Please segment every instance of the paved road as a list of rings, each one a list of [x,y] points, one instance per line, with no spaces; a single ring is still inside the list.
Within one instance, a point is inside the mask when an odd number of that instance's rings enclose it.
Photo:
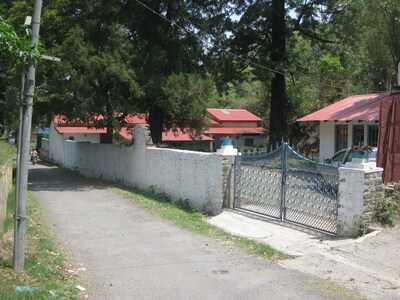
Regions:
[[[54,225],[59,238],[73,255],[75,260],[84,264],[92,298],[99,299],[326,299],[330,297],[314,290],[306,281],[320,279],[294,270],[287,270],[274,263],[245,255],[230,247],[212,239],[181,230],[169,223],[161,220],[140,209],[109,189],[105,183],[67,175],[56,168],[50,168],[41,164],[31,167],[29,175],[30,189],[34,191],[42,202]]]

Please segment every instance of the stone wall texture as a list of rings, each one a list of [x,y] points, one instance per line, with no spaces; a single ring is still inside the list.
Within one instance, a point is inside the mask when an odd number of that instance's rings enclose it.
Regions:
[[[338,236],[355,236],[359,235],[362,228],[367,228],[375,214],[376,210],[376,206],[379,199],[383,198],[384,194],[384,190],[382,182],[382,168],[367,169],[345,168],[339,168],[339,196],[338,219]]]

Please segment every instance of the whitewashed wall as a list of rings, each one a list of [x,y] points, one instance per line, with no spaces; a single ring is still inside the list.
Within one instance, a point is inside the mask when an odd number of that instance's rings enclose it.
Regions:
[[[56,162],[61,165],[64,165],[64,152],[63,141],[64,143],[63,135],[59,134],[55,129],[55,125],[54,122],[51,122],[49,130],[49,146],[48,150],[49,154],[48,159],[53,162]]]
[[[221,213],[223,200],[223,171],[224,157],[220,154],[168,149],[162,149],[146,146],[144,129],[137,125],[134,136],[134,145],[129,147],[120,147],[107,144],[97,144],[72,141],[64,141],[50,136],[49,158],[58,164],[71,169],[77,170],[85,176],[99,178],[145,189],[152,187],[158,192],[164,192],[176,200],[181,199],[187,199],[192,207],[198,210],[213,214]]]
[[[332,157],[332,156],[335,152],[335,122],[321,122],[320,125],[320,148],[319,159],[322,163],[324,159]]]
[[[66,140],[70,140],[71,138],[76,141],[79,142],[83,142],[100,143],[100,134],[98,133],[85,134],[77,133],[70,133],[66,134],[63,134],[63,139]]]

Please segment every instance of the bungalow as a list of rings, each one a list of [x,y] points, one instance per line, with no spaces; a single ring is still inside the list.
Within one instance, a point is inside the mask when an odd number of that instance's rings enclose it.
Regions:
[[[210,126],[208,130],[204,131],[199,137],[194,137],[188,133],[180,130],[173,131],[171,130],[165,131],[162,136],[163,142],[173,147],[184,149],[208,151],[214,151],[220,147],[221,139],[228,136],[233,140],[234,146],[238,148],[245,147],[252,147],[256,145],[265,143],[266,137],[266,129],[258,126],[262,119],[244,109],[208,109]],[[106,132],[106,128],[96,128],[95,123],[99,123],[103,120],[103,116],[97,116],[93,122],[89,124],[79,120],[75,120],[71,121],[61,116],[55,116],[52,121],[50,127],[50,140],[71,140],[81,142],[101,143]],[[147,114],[130,114],[125,119],[126,127],[122,127],[118,135],[125,139],[131,139],[132,135],[132,129],[138,124],[147,123]]]
[[[378,146],[379,118],[380,118],[380,102],[390,97],[390,93],[375,93],[371,94],[366,94],[350,96],[346,98],[317,111],[298,119],[299,122],[319,122],[320,135],[319,144],[319,158],[321,162],[326,158],[330,157],[336,152],[342,149],[361,144],[376,147]]]
[[[247,147],[251,148],[257,145],[262,145],[266,143],[266,136],[267,130],[260,126],[262,119],[255,115],[245,109],[212,109],[207,109],[210,116],[210,128],[203,133],[213,139],[214,139],[213,149],[219,149],[221,145],[221,139],[228,136],[232,139],[234,147],[241,149]]]

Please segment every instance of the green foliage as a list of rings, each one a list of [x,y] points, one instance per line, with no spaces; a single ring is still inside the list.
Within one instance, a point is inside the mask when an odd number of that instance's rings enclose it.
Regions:
[[[0,140],[0,165],[3,165],[13,157],[16,153],[16,149],[12,145],[7,142],[3,141]]]
[[[390,199],[386,198],[382,198],[378,203],[377,205],[376,214],[375,216],[377,221],[381,223],[386,225],[393,226],[395,225],[399,218],[399,211],[398,211],[393,203],[391,203]]]
[[[13,27],[7,23],[0,14],[0,59],[5,60],[12,61],[18,58],[25,57],[38,58],[39,54],[36,48],[30,47],[30,42],[26,39],[23,38],[18,35]]]
[[[13,218],[15,203],[15,196],[16,196],[15,192],[15,188],[14,186],[12,190],[9,194],[7,198],[6,215],[3,226],[3,232],[6,232],[10,230],[13,226]],[[1,232],[0,234],[1,236]]]
[[[209,78],[204,79],[197,75],[193,74],[186,74],[180,73],[169,76],[163,88],[163,91],[167,99],[160,104],[164,112],[170,116],[164,124],[165,127],[170,128],[179,128],[184,129],[189,128],[193,134],[194,129],[199,135],[204,128],[208,127],[206,116],[207,114],[207,108],[215,106],[217,95],[216,87],[213,81]]]

